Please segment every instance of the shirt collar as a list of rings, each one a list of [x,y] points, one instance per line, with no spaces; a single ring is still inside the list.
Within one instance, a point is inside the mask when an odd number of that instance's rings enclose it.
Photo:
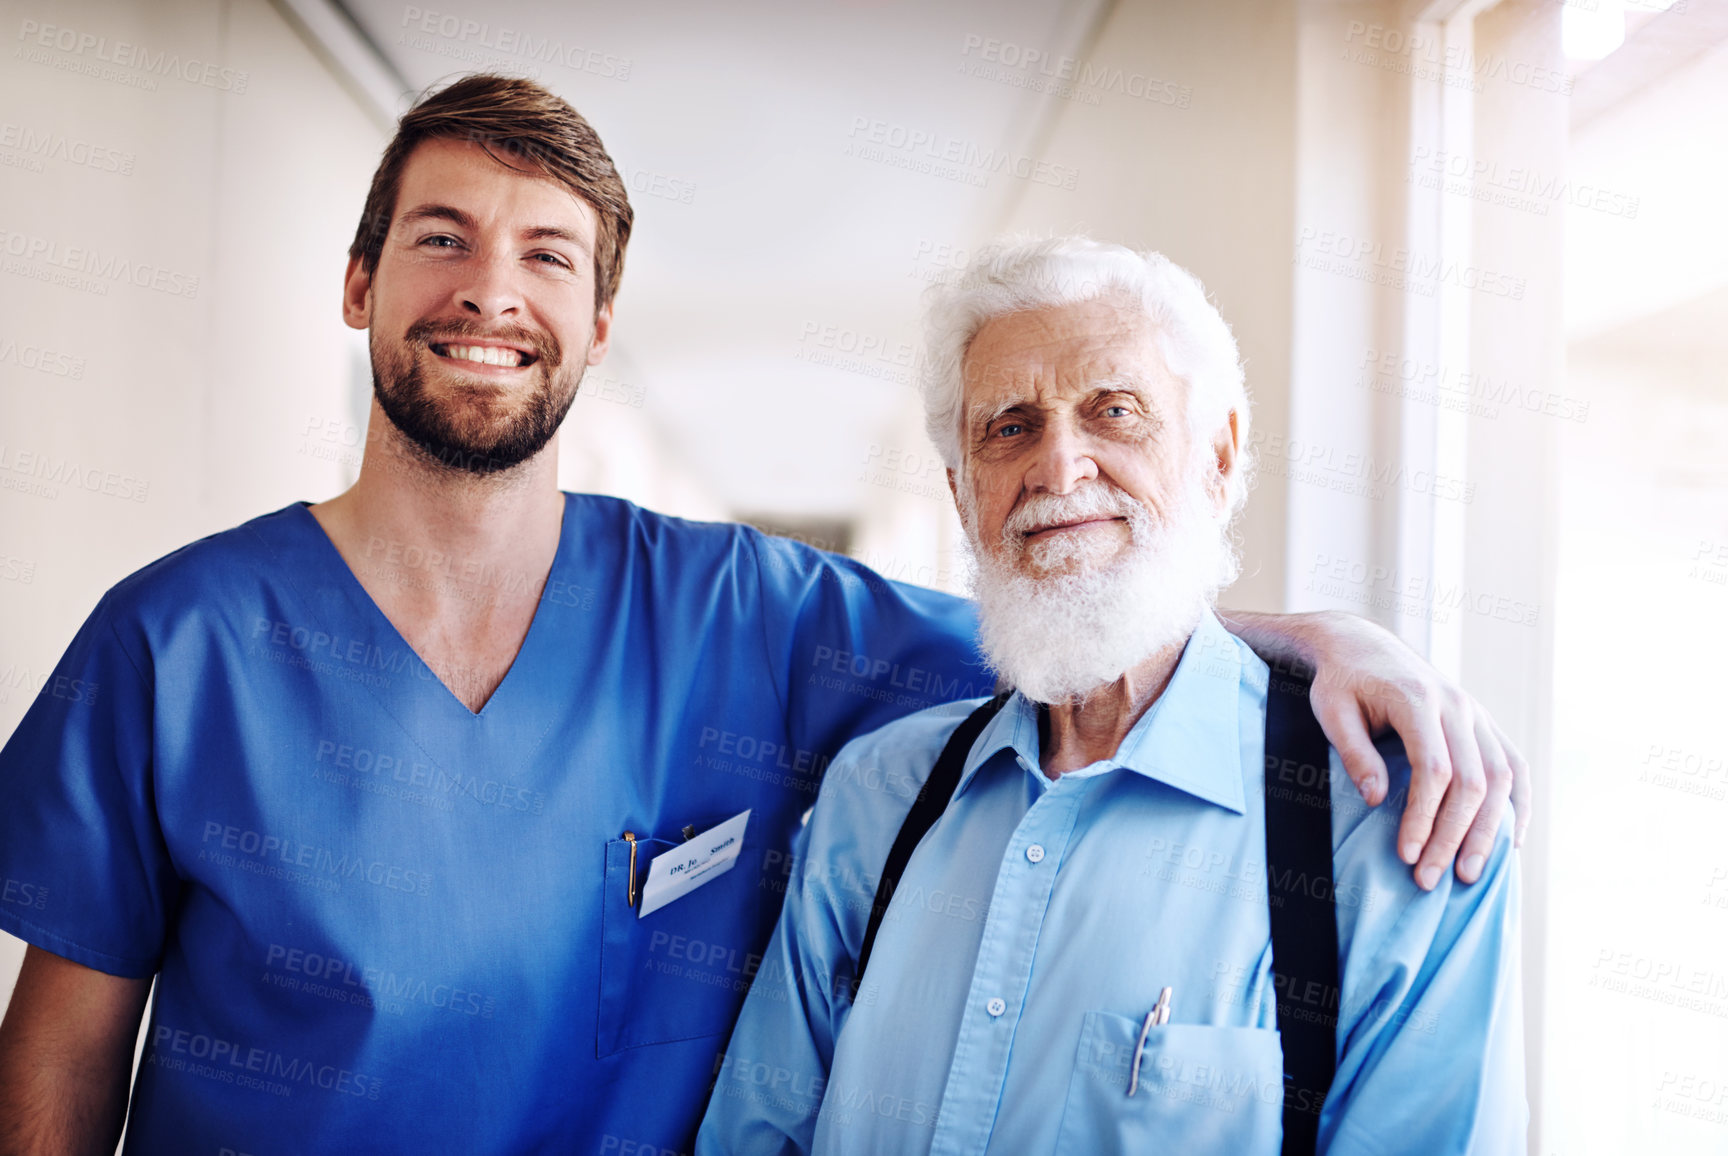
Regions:
[[[1244,673],[1241,645],[1207,610],[1191,636],[1166,690],[1134,725],[1106,766],[1130,770],[1240,814],[1246,812],[1239,717],[1240,683]],[[1038,706],[1016,691],[983,731],[968,757],[955,796],[964,792],[979,768],[1004,748],[1012,752],[1022,769],[1049,784],[1040,769]]]

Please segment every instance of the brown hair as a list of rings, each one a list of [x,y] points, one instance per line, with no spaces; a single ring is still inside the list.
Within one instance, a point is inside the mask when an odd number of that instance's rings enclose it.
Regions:
[[[401,119],[374,175],[349,256],[358,259],[367,275],[375,272],[396,207],[403,169],[416,146],[430,138],[475,141],[496,161],[518,171],[537,171],[562,183],[595,210],[598,223],[595,251],[595,309],[612,301],[621,278],[624,254],[634,218],[624,183],[594,129],[570,104],[532,80],[489,73],[467,75],[437,92],[425,94]]]

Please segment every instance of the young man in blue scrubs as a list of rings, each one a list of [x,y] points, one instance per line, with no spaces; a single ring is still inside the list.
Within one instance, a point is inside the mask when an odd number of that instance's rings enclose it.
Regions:
[[[623,184],[592,129],[567,104],[528,81],[482,76],[461,80],[410,111],[381,163],[350,255],[343,316],[370,336],[376,395],[360,481],[332,501],[292,506],[193,544],[125,579],[102,599],[0,756],[0,874],[24,903],[0,903],[0,927],[32,944],[0,1034],[0,1150],[101,1151],[126,1127],[134,1152],[680,1152],[690,1143],[724,1042],[781,907],[792,836],[832,754],[850,737],[937,702],[987,693],[969,603],[884,581],[860,565],[736,526],[695,524],[555,487],[556,433],[586,368],[605,356],[631,215]],[[1389,723],[1428,755],[1400,834],[1430,886],[1463,844],[1462,874],[1500,821],[1517,757],[1477,706],[1368,624],[1333,616],[1293,620],[1238,615],[1237,627],[1270,653],[1319,663],[1327,724],[1378,802],[1386,783],[1367,731]],[[690,842],[697,887],[654,911],[657,855]],[[127,1119],[127,1072],[151,977],[155,1000]],[[1417,687],[1411,697],[1356,695],[1363,685]],[[738,838],[703,839],[748,811]]]

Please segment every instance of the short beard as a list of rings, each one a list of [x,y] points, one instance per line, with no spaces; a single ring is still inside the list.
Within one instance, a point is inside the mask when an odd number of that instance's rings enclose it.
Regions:
[[[420,320],[408,329],[401,350],[381,350],[375,331],[370,342],[374,395],[386,417],[422,453],[423,459],[440,470],[483,477],[511,469],[537,455],[552,439],[572,406],[586,366],[586,354],[575,362],[574,372],[561,373],[562,351],[554,338],[523,328],[488,329],[469,322]],[[434,343],[458,342],[462,339],[490,338],[522,343],[534,351],[538,383],[533,393],[508,415],[494,415],[500,399],[491,388],[457,386],[447,398],[435,397],[425,384],[422,358],[438,356],[429,347]]]
[[[1187,482],[1182,501],[1161,526],[1144,507],[1112,484],[1100,482],[1066,499],[1045,499],[1044,505],[1066,511],[1060,517],[1116,514],[1127,518],[1131,540],[1120,556],[1102,565],[1084,565],[1084,543],[1058,540],[1046,548],[1034,546],[1028,557],[1043,575],[1031,577],[1010,562],[1027,549],[1013,516],[1007,519],[1001,541],[986,548],[978,538],[975,502],[969,484],[962,487],[962,518],[973,563],[973,586],[980,613],[980,645],[988,662],[1005,681],[1036,703],[1069,703],[1113,682],[1160,651],[1185,642],[1222,587],[1236,576],[1236,558],[1227,535],[1227,522],[1210,512],[1202,474],[1196,472]]]

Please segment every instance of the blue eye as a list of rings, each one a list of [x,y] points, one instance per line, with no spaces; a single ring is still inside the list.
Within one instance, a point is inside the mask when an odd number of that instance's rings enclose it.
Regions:
[[[996,436],[1001,437],[1007,437],[1023,431],[1024,427],[1017,423],[1007,423],[997,429]]]
[[[550,253],[539,253],[534,255],[537,259],[544,259],[549,263],[559,268],[570,268],[569,264],[556,254]]]

